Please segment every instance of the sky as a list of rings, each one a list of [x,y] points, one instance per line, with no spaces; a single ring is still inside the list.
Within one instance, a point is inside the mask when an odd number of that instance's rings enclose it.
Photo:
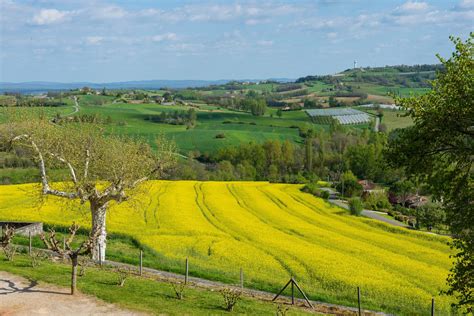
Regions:
[[[352,67],[355,59],[360,67],[387,65],[437,63],[436,53],[448,58],[454,48],[448,37],[452,35],[466,38],[474,28],[474,0],[415,1],[361,0],[226,1],[76,0],[0,0],[0,81],[9,82],[44,81],[63,82],[109,82],[162,79],[202,79],[206,80],[236,79],[296,78],[308,75],[332,74]]]

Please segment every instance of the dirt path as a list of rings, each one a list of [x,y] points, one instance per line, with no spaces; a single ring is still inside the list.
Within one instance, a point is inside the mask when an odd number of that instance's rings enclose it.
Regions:
[[[0,316],[27,315],[140,315],[137,313],[121,309],[111,304],[106,303],[90,296],[79,294],[73,297],[69,293],[69,289],[43,284],[39,284],[35,281],[26,279],[6,272],[0,271]]]
[[[70,116],[78,112],[80,107],[78,103],[77,98],[75,95],[73,98],[74,103],[75,103],[73,107],[74,109],[74,111],[68,114],[64,115],[65,116]]]

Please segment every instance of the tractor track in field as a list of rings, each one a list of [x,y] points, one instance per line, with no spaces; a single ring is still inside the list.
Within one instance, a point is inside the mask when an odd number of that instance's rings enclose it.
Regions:
[[[292,237],[305,242],[310,242],[306,236],[302,236],[295,234],[295,232],[289,229],[285,229],[277,225],[273,221],[264,218],[255,211],[251,209],[243,199],[239,197],[239,196],[235,191],[235,185],[226,185],[228,190],[240,206],[248,212],[257,218],[261,222],[275,230]],[[314,276],[313,272],[309,266],[302,260],[296,256],[286,253],[290,258],[302,266],[306,271],[309,276]],[[278,253],[282,251],[277,249]],[[256,189],[260,191],[260,187]],[[295,276],[296,274],[291,273]]]
[[[202,200],[202,204],[199,203],[198,206],[201,211],[207,220],[215,227],[220,231],[237,241],[245,243],[248,246],[250,246],[273,258],[281,267],[284,270],[290,275],[294,274],[292,270],[282,260],[258,245],[255,241],[237,232],[220,221],[212,211],[208,205],[206,205],[204,192],[202,190],[202,183],[200,183],[199,188],[195,187],[196,191],[196,200],[198,203],[198,196],[201,195]],[[206,211],[209,212],[211,215],[219,224],[210,221],[210,216],[206,215]],[[223,228],[219,226],[225,226]]]

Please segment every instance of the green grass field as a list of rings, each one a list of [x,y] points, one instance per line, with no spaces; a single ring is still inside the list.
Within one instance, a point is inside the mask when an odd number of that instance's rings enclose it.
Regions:
[[[175,140],[182,154],[186,154],[190,151],[198,150],[203,153],[215,151],[220,148],[247,142],[262,142],[269,139],[277,139],[301,142],[297,128],[290,128],[300,126],[312,126],[304,112],[285,112],[282,118],[270,117],[276,110],[271,109],[267,115],[262,117],[256,117],[244,112],[239,112],[208,106],[201,106],[198,112],[197,126],[189,129],[183,125],[173,125],[157,123],[149,121],[149,117],[158,115],[163,111],[179,111],[188,110],[188,106],[167,106],[156,104],[135,104],[111,103],[99,106],[93,106],[81,103],[81,108],[78,114],[95,114],[105,117],[110,116],[114,124],[106,128],[111,132],[143,137],[147,139],[152,143],[154,138],[161,134]],[[222,133],[226,136],[222,139],[216,139],[216,135]]]
[[[83,293],[92,295],[107,302],[116,304],[120,307],[157,315],[224,315],[229,314],[224,308],[224,302],[220,292],[191,287],[187,287],[184,292],[184,298],[180,300],[176,299],[174,291],[170,283],[137,276],[129,276],[122,288],[117,285],[117,274],[110,268],[89,267],[84,276],[78,278],[78,289]],[[45,260],[37,267],[32,268],[30,258],[25,255],[17,255],[13,262],[9,262],[2,256],[0,260],[0,270],[16,274],[41,283],[55,284],[66,288],[70,286],[70,265],[50,262]],[[276,314],[277,304],[269,302],[264,302],[244,296],[234,309],[235,314],[267,315]],[[303,309],[290,308],[287,315],[308,315]]]

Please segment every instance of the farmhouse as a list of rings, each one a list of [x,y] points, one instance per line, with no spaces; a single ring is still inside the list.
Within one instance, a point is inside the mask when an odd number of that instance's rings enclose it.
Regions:
[[[343,125],[358,124],[362,124],[367,123],[371,121],[370,116],[366,113],[354,109],[348,108],[333,108],[329,109],[312,109],[306,110],[307,114],[311,117],[314,122],[321,124],[329,124],[332,120],[336,120],[338,122]]]

